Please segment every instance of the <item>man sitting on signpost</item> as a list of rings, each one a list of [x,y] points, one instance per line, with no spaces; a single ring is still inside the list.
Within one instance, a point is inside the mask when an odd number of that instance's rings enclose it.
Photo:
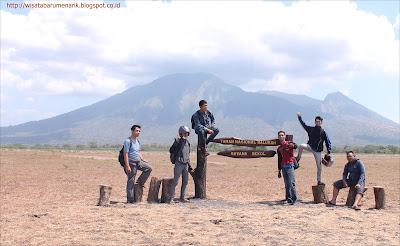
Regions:
[[[199,103],[199,105],[200,109],[193,114],[191,119],[192,123],[192,128],[195,129],[195,133],[199,136],[199,144],[201,148],[206,156],[210,154],[209,153],[206,147],[208,143],[213,141],[213,140],[219,132],[219,129],[215,128],[215,119],[213,115],[209,110],[208,112],[208,105],[206,101],[202,99]],[[207,140],[207,134],[211,134],[210,135]]]

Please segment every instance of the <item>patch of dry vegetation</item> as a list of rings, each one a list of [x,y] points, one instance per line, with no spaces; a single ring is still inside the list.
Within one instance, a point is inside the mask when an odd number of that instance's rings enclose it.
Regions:
[[[141,203],[137,204],[125,204],[125,189],[126,177],[116,158],[118,152],[71,152],[16,150],[1,150],[0,190],[1,200],[1,245],[219,245],[336,245],[399,245],[400,236],[399,221],[400,205],[399,156],[384,155],[358,155],[366,166],[368,191],[362,201],[361,212],[344,207],[347,191],[342,190],[338,198],[338,206],[334,207],[313,203],[311,186],[316,183],[316,168],[312,155],[305,155],[301,162],[301,168],[296,171],[296,186],[300,202],[293,206],[280,203],[284,196],[283,180],[277,178],[277,158],[235,159],[214,155],[208,156],[207,185],[207,200],[194,199],[188,204],[178,203],[174,205]],[[145,152],[145,158],[155,167],[152,176],[161,177],[173,177],[173,166],[169,162],[169,155],[164,152]],[[323,179],[331,196],[333,182],[341,178],[346,155],[335,155],[336,161],[332,168],[323,168]],[[107,184],[113,187],[110,207],[97,207],[99,184]],[[372,188],[375,184],[385,187],[387,210],[373,210],[375,203]],[[194,196],[194,185],[190,177],[187,193],[189,197]],[[180,190],[180,184],[175,192],[178,197]],[[192,163],[196,162],[196,156],[192,154]]]

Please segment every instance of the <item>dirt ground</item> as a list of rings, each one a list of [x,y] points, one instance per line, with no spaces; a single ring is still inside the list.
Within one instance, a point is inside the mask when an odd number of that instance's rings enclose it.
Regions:
[[[118,152],[73,152],[14,150],[1,150],[0,176],[1,214],[1,245],[400,245],[400,156],[380,155],[358,155],[366,167],[366,182],[369,189],[363,198],[360,212],[344,206],[348,190],[341,190],[338,199],[338,206],[328,206],[324,204],[314,204],[311,186],[316,184],[316,167],[312,155],[304,155],[296,174],[296,184],[299,202],[292,206],[281,202],[285,195],[283,179],[277,179],[277,158],[235,159],[212,154],[208,157],[207,176],[207,199],[191,199],[190,203],[163,204],[142,202],[135,204],[127,204],[125,191],[126,177],[116,158]],[[173,169],[167,153],[145,152],[144,156],[154,167],[151,177],[165,178],[173,176]],[[334,167],[323,168],[323,180],[327,185],[328,195],[332,196],[332,183],[341,178],[346,159],[344,154],[336,154]],[[98,207],[99,184],[106,184],[113,186],[110,207]],[[386,210],[375,210],[373,186],[385,187],[386,197]],[[190,176],[187,192],[189,198],[194,197],[194,184]],[[175,191],[178,198],[180,191],[180,183]],[[196,156],[192,155],[192,161],[195,167]],[[143,194],[146,201],[148,189]]]

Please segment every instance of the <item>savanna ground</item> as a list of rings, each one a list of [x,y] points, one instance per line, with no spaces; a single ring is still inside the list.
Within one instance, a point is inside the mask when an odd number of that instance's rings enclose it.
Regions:
[[[207,199],[191,199],[191,203],[177,203],[173,205],[157,203],[126,204],[125,189],[126,177],[116,158],[118,152],[100,152],[7,150],[3,149],[1,153],[0,177],[1,213],[1,245],[400,245],[400,188],[399,155],[357,155],[366,165],[368,191],[363,198],[360,212],[344,206],[348,190],[341,190],[335,207],[322,204],[314,204],[311,186],[316,183],[316,168],[312,155],[304,155],[300,169],[296,170],[296,184],[299,202],[292,206],[280,202],[284,197],[283,179],[277,179],[277,158],[235,159],[212,154],[208,157],[207,176]],[[152,176],[161,178],[174,176],[167,152],[143,152],[144,156],[153,166]],[[327,184],[328,194],[332,196],[332,183],[340,178],[346,161],[345,154],[336,154],[334,167],[323,168],[323,181]],[[99,184],[107,184],[113,186],[110,207],[98,207]],[[376,210],[373,189],[376,185],[384,186],[386,193],[386,210]],[[189,198],[194,196],[194,184],[190,176],[187,194]],[[195,167],[196,156],[192,155],[192,162]],[[176,191],[177,198],[180,192],[180,183]],[[146,201],[148,189],[143,194]]]

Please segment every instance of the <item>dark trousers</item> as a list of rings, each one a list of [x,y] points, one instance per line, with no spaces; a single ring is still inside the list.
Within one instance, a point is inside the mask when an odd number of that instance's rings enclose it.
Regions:
[[[207,131],[203,129],[199,129],[195,131],[197,133],[199,137],[199,145],[203,148],[205,148],[208,143],[213,141],[213,140],[219,132],[219,129],[212,127],[213,128],[209,128],[214,131],[214,134],[210,135],[207,140]]]
[[[147,180],[149,177],[152,170],[152,166],[146,162],[140,161],[139,164],[134,165],[131,163],[129,164],[131,169],[131,173],[130,174],[126,173],[125,167],[124,170],[127,176],[127,186],[126,184],[127,200],[130,201],[134,201],[134,190],[135,178],[137,171],[138,170],[142,171],[142,173],[136,181],[142,185],[144,185]]]

